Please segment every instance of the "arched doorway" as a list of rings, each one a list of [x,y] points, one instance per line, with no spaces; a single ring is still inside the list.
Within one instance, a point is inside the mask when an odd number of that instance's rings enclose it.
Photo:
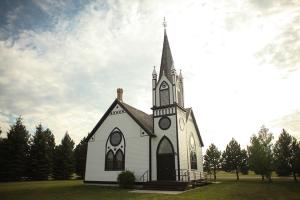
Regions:
[[[175,165],[175,159],[174,150],[173,146],[171,142],[168,138],[164,136],[159,143],[158,147],[157,148],[157,157],[156,155],[157,161],[157,180],[165,180],[163,181],[170,180],[176,180]]]

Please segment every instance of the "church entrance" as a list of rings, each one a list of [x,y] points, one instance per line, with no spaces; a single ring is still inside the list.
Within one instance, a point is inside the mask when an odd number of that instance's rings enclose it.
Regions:
[[[175,165],[175,156],[173,147],[170,140],[166,137],[163,137],[160,142],[157,149],[157,180],[162,181],[174,181],[176,180]]]

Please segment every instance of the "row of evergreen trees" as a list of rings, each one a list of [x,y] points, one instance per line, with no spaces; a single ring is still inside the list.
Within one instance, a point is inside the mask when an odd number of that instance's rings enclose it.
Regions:
[[[0,138],[0,181],[34,180],[63,179],[70,179],[75,173],[82,178],[84,177],[87,146],[85,138],[84,137],[74,150],[74,142],[67,132],[59,145],[55,145],[55,138],[50,129],[44,129],[40,123],[37,127],[34,134],[30,135],[25,126],[23,125],[21,116],[16,121],[16,123],[12,125],[7,133],[7,138]],[[0,134],[2,132],[0,128]]]
[[[247,174],[249,169],[254,171],[257,174],[262,176],[263,181],[266,177],[270,182],[271,180],[272,171],[276,171],[278,176],[288,176],[293,175],[295,181],[297,181],[297,173],[300,177],[300,144],[295,137],[291,136],[284,128],[275,144],[272,144],[273,136],[266,127],[262,126],[257,135],[253,135],[250,140],[250,145],[245,149],[241,149],[240,144],[234,139],[231,140],[223,153],[213,144],[209,146],[204,157],[204,167],[207,172],[213,174],[216,181],[216,172],[219,168],[229,172],[235,171],[238,181],[239,179],[239,173]]]

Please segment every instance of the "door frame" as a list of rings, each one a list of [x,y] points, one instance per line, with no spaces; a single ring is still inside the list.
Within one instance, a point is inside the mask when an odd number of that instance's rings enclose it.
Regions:
[[[173,160],[174,172],[174,176],[171,176],[175,178],[174,179],[168,180],[165,181],[176,181],[176,172],[175,157],[175,153],[173,145],[171,141],[168,137],[164,136],[163,136],[158,144],[157,148],[156,149],[156,171],[157,173],[156,174],[158,182],[160,180],[159,177],[159,172],[158,174],[159,169],[157,168],[159,168],[158,163],[159,153],[158,153],[161,143],[164,139],[168,140],[168,142],[169,142],[171,146],[172,151],[171,155],[172,154],[174,159]]]

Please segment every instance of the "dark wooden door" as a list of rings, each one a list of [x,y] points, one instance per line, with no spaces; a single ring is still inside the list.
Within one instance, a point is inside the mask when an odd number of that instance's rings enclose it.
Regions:
[[[175,167],[175,165],[174,154],[158,154],[157,157],[157,180],[162,180],[166,181],[166,180],[170,181],[171,180],[176,180]]]

